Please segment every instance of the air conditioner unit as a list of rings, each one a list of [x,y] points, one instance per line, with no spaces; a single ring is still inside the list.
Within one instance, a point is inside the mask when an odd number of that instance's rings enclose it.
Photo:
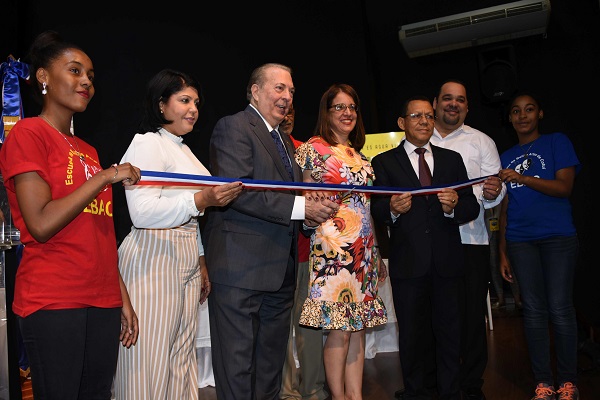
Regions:
[[[523,0],[435,19],[400,26],[399,38],[407,54],[411,58],[463,48],[539,34],[545,34],[549,20],[551,8],[550,0]]]

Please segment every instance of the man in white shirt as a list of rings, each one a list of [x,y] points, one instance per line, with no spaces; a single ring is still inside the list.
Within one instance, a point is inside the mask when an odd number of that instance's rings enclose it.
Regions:
[[[484,320],[487,311],[486,302],[490,273],[489,241],[483,210],[499,205],[507,190],[498,177],[489,177],[482,185],[473,185],[473,191],[480,204],[479,216],[474,220],[460,226],[461,239],[465,253],[465,271],[464,284],[460,300],[462,305],[461,322],[461,388],[464,398],[472,400],[486,400],[482,390],[484,373],[488,358],[487,351],[486,328]],[[468,100],[464,84],[457,80],[446,80],[440,87],[439,91],[433,102],[435,113],[435,127],[430,142],[437,146],[454,150],[461,154],[469,179],[496,174],[502,167],[495,142],[485,133],[464,124],[468,109]]]

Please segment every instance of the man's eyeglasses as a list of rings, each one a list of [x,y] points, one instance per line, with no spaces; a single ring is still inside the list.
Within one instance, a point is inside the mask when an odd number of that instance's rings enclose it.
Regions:
[[[412,122],[417,122],[421,120],[421,118],[425,117],[426,121],[429,122],[433,122],[435,118],[434,115],[430,114],[416,113],[406,114],[405,118],[409,118]]]
[[[349,108],[351,112],[352,111],[357,112],[359,108],[359,106],[355,104],[353,104],[347,105],[343,103],[340,103],[338,104],[333,105],[329,108],[332,108],[339,112],[339,111],[343,111]]]

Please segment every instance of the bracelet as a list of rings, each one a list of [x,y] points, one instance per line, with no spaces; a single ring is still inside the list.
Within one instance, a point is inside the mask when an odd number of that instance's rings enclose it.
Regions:
[[[114,182],[118,174],[117,164],[112,164],[111,167],[115,168],[115,174],[112,179],[111,182],[111,183],[115,183]]]

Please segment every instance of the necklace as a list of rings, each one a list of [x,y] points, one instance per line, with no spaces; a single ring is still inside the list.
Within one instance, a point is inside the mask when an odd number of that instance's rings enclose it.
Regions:
[[[71,135],[73,138],[77,147],[77,149],[75,149],[71,143],[67,138],[67,135],[61,132],[47,117],[42,114],[38,115],[43,119],[53,128],[60,134],[73,150],[79,157],[81,161],[85,161],[85,156],[81,152],[78,143],[77,139],[76,139],[74,134]]]
[[[535,141],[536,140],[532,141],[530,145],[529,146],[526,151],[523,148],[523,146],[519,145],[520,147],[523,151],[523,156],[525,160],[529,160],[529,152],[533,145],[534,145]]]

